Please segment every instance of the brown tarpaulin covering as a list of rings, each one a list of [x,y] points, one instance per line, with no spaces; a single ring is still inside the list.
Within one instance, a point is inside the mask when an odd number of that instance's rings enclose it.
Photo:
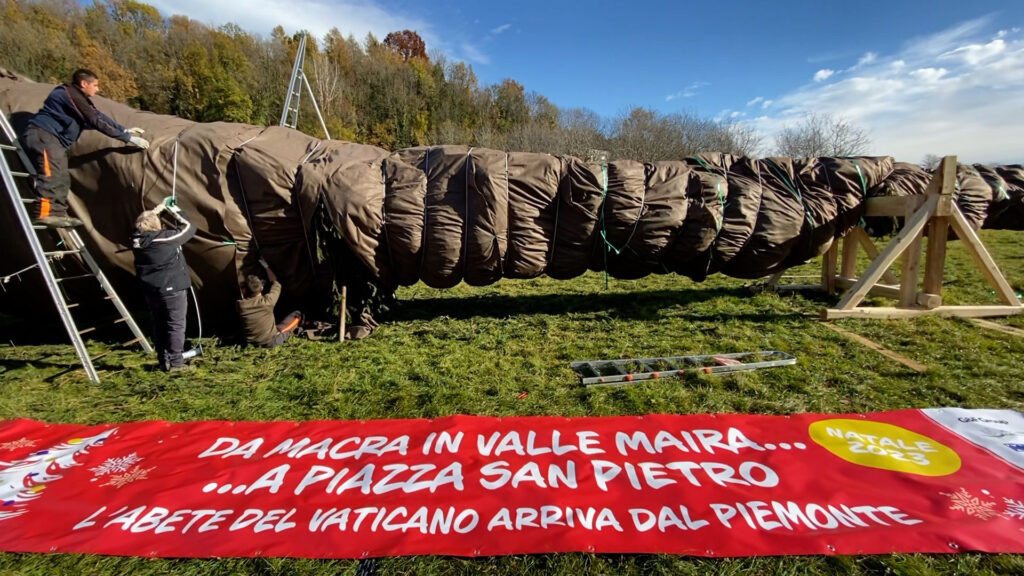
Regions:
[[[256,251],[269,262],[285,285],[281,308],[321,309],[329,306],[331,281],[339,274],[318,249],[316,215],[327,216],[334,232],[384,292],[420,281],[436,288],[490,284],[501,278],[530,278],[545,274],[565,280],[591,270],[605,270],[616,278],[638,278],[653,273],[677,273],[699,280],[716,271],[740,278],[758,278],[803,262],[823,252],[860,219],[865,196],[921,194],[930,176],[925,170],[884,157],[834,158],[747,158],[709,152],[683,161],[648,163],[624,160],[601,165],[570,157],[453,146],[418,147],[390,153],[377,147],[312,138],[289,128],[222,123],[203,124],[141,111],[98,97],[97,106],[124,126],[142,126],[153,146],[145,152],[88,131],[72,149],[72,206],[95,253],[108,269],[132,272],[132,252],[124,250],[135,216],[173,193],[200,231],[185,249],[205,316],[222,326],[233,326],[233,301],[239,297],[239,278],[255,270]],[[974,227],[1024,228],[1024,170],[1019,166],[962,166],[958,169],[957,203]],[[20,133],[53,86],[0,78],[0,106]],[[5,247],[25,246],[6,200],[3,215]],[[31,262],[27,250],[13,249],[0,255],[0,274]],[[115,274],[121,292],[135,292],[127,274]]]

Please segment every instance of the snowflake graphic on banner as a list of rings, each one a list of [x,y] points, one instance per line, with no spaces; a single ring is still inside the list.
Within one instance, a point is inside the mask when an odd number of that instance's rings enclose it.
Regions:
[[[0,471],[0,521],[19,516],[25,512],[24,506],[42,495],[48,483],[62,479],[62,471],[80,465],[76,458],[79,454],[87,454],[90,448],[100,445],[118,429],[114,428],[88,438],[73,438],[53,447],[35,452],[23,459],[3,466]]]
[[[109,481],[100,486],[113,486],[117,488],[121,488],[130,483],[140,480],[148,479],[148,473],[156,467],[144,468],[135,465],[135,467],[121,474],[111,474]]]
[[[111,458],[105,461],[99,466],[91,469],[95,477],[99,477],[111,474],[126,472],[135,465],[145,459],[136,455],[138,454],[134,452],[124,456]]]
[[[0,444],[0,450],[8,451],[15,450],[22,448],[33,447],[37,444],[37,440],[31,440],[23,437],[19,439]]]
[[[939,493],[950,498],[951,502],[950,509],[962,511],[968,515],[983,520],[988,520],[1001,514],[995,510],[997,502],[991,501],[985,501],[978,497],[971,495],[965,488],[961,487],[954,493]]]
[[[1020,500],[1014,500],[1010,498],[1003,498],[1007,508],[1005,512],[1005,516],[1012,519],[1024,520],[1024,503]]]

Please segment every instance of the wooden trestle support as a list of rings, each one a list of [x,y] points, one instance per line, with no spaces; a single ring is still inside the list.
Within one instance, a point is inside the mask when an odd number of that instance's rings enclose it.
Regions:
[[[1024,312],[1024,306],[954,201],[957,162],[955,156],[946,156],[923,195],[868,198],[865,217],[901,217],[905,219],[903,227],[883,250],[879,251],[863,227],[855,227],[839,242],[835,242],[823,256],[821,285],[779,285],[782,272],[771,277],[766,284],[766,289],[789,290],[808,288],[823,289],[829,293],[845,290],[837,306],[821,310],[822,321],[844,318],[902,318],[930,315],[969,317],[973,318],[1012,315]],[[970,254],[981,273],[1002,301],[1002,305],[943,305],[941,294],[947,248],[948,234],[950,227]],[[899,304],[891,307],[860,306],[868,294],[896,299]],[[862,274],[857,274],[858,248],[864,248],[872,262]],[[924,278],[919,282],[923,241],[926,229],[928,241],[924,257]],[[898,279],[889,269],[902,255],[902,268]]]

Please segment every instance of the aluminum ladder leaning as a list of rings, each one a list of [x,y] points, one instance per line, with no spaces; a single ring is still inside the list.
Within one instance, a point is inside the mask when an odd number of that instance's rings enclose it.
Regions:
[[[34,169],[20,145],[12,126],[4,113],[0,110],[0,175],[22,230],[31,249],[36,265],[42,274],[44,282],[90,382],[98,383],[100,379],[86,348],[81,335],[94,331],[95,327],[79,330],[70,310],[78,305],[67,301],[60,286],[63,282],[92,277],[96,279],[120,316],[114,323],[126,323],[136,338],[122,344],[126,346],[138,343],[148,353],[154,351],[145,336],[90,253],[77,231],[73,228],[56,229],[34,225],[25,206],[33,203],[35,199],[22,197],[21,189],[31,190],[31,179],[35,174]],[[51,263],[63,256],[79,256],[89,273],[76,276],[57,277]],[[39,236],[40,232],[61,236],[57,246],[63,243],[66,249],[50,251],[44,249]],[[12,170],[9,158],[22,166],[21,170]],[[20,179],[25,185],[20,188],[16,179]]]

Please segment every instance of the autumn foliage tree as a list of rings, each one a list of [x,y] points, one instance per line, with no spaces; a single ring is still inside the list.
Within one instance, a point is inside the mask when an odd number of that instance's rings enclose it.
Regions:
[[[403,30],[399,32],[392,32],[387,35],[383,42],[384,45],[399,54],[404,62],[408,62],[416,57],[427,61],[426,47],[425,43],[418,33],[410,30]]]
[[[737,128],[689,116],[663,115],[639,108],[610,124],[588,109],[562,110],[545,97],[508,78],[494,85],[481,85],[472,67],[435,52],[428,57],[426,43],[415,30],[392,31],[381,41],[369,33],[362,41],[333,29],[323,37],[307,40],[304,71],[332,137],[394,149],[419,145],[455,143],[586,157],[593,149],[612,150],[616,156],[644,160],[677,159],[705,148],[748,153],[753,135]],[[289,33],[279,26],[267,37],[256,36],[231,23],[213,27],[181,15],[162,15],[155,7],[136,0],[94,0],[90,4],[72,0],[0,0],[0,66],[42,82],[63,83],[75,68],[87,66],[101,75],[103,94],[144,110],[200,121],[229,121],[271,126],[279,121],[295,56],[304,31]],[[304,93],[297,128],[322,138],[323,129]]]

